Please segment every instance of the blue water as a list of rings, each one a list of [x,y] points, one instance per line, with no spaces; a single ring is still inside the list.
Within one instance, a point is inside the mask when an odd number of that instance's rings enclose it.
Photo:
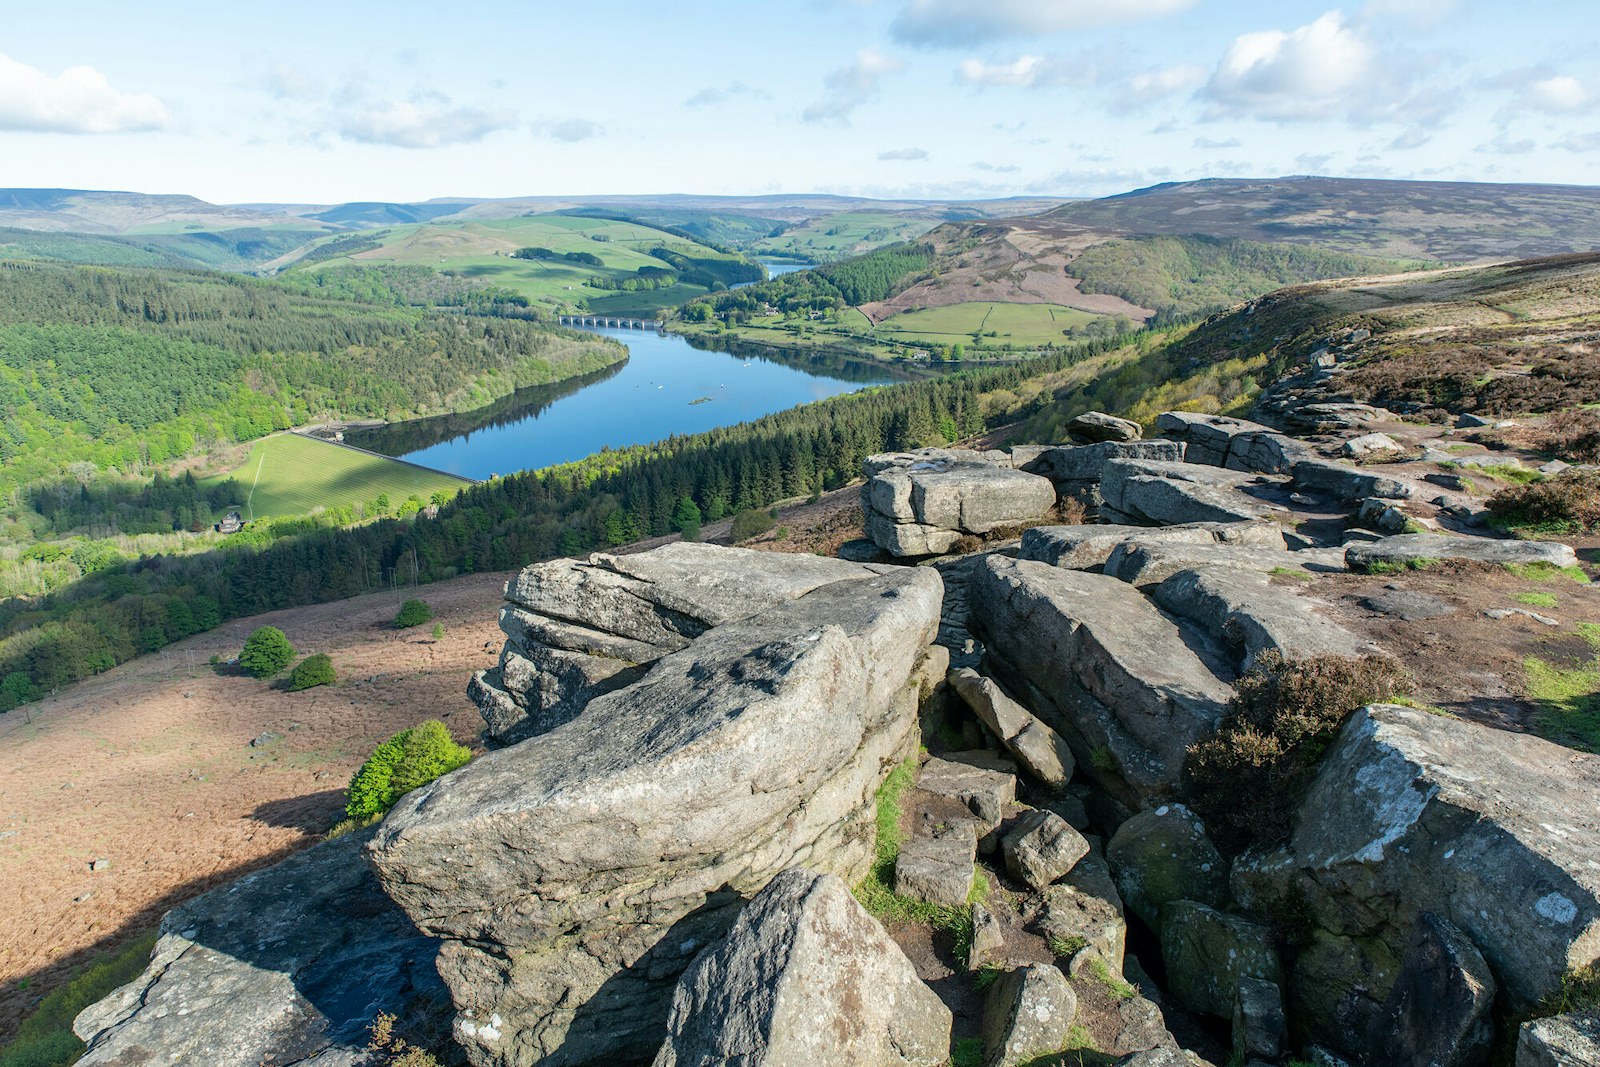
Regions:
[[[766,269],[770,277],[776,277],[799,270],[808,269],[816,264],[785,262],[779,262],[760,260],[762,264]]]
[[[418,464],[477,479],[575,460],[602,450],[652,442],[677,434],[695,433],[750,420],[801,404],[900,379],[879,365],[819,358],[740,355],[694,348],[682,337],[628,329],[592,329],[627,345],[631,356],[619,371],[561,396],[559,386],[539,395],[521,415],[514,407],[487,424],[414,451],[402,451],[352,433],[351,443],[396,455]],[[691,403],[706,396],[709,402]]]

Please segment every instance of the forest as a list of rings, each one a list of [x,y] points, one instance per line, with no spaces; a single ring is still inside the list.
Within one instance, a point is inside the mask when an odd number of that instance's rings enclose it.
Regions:
[[[764,304],[784,312],[812,310],[824,311],[882,300],[913,283],[917,274],[930,268],[935,255],[931,245],[903,243],[813,269],[794,272],[732,292],[715,294],[689,304],[681,313],[690,321],[704,321],[714,315],[731,315],[735,321],[743,321],[759,313]]]
[[[423,299],[483,300],[485,309],[515,311],[516,303],[444,284],[429,298],[424,283],[402,272],[341,272],[297,277],[287,286],[238,276],[161,270],[115,270],[48,264],[0,264],[0,492],[68,473],[75,462],[137,475],[213,444],[242,441],[313,420],[360,418],[397,419],[478,407],[516,390],[598,370],[627,356],[616,343],[499,314],[472,314],[410,306]]]
[[[43,598],[0,601],[0,709],[9,708],[225,620],[282,607],[339,599],[397,582],[430,581],[474,571],[510,569],[543,558],[584,552],[670,532],[686,498],[707,521],[843,485],[858,475],[862,458],[876,452],[950,442],[983,431],[985,394],[1007,395],[1034,376],[1059,371],[1122,342],[1119,338],[1017,366],[987,368],[915,383],[880,387],[817,402],[748,423],[624,450],[606,450],[579,462],[482,483],[444,504],[434,518],[384,519],[347,530],[317,519],[289,520],[227,539],[219,549],[190,557],[157,556],[113,564]]]

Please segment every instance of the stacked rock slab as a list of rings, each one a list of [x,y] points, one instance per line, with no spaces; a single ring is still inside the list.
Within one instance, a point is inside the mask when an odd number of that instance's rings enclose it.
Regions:
[[[1164,543],[1235,546],[1268,552],[1286,552],[1286,544],[1281,526],[1272,520],[1241,522],[1204,522],[1161,527],[1104,524],[1036,527],[1024,532],[1018,554],[1021,559],[1037,561],[1068,569],[1086,570],[1104,566],[1118,547],[1126,541],[1135,540],[1146,545]]]
[[[990,555],[972,577],[973,627],[983,640],[1000,681],[1071,745],[1079,768],[1133,810],[1176,787],[1187,747],[1213,732],[1233,691],[1188,645],[1178,625],[1116,578]]]
[[[1231,417],[1187,412],[1164,412],[1157,417],[1157,429],[1163,434],[1182,442],[1186,447],[1186,458],[1189,462],[1207,464],[1243,471],[1270,473],[1287,473],[1295,461],[1310,456],[1310,450],[1303,444],[1265,425]]]
[[[863,464],[867,480],[861,491],[867,537],[895,557],[918,557],[948,552],[963,535],[983,535],[1000,528],[1034,524],[1056,504],[1056,492],[1048,479],[1011,468],[1008,456],[1004,465],[976,452],[934,449],[910,453],[872,456]]]
[[[938,576],[927,568],[896,568],[882,575],[857,567],[855,576],[705,631],[686,649],[662,657],[634,684],[594,699],[574,719],[548,733],[494,753],[400,799],[370,849],[386,889],[421,929],[444,939],[439,968],[458,1008],[454,1035],[479,1067],[610,1063],[650,1059],[659,1047],[674,983],[698,952],[730,929],[742,905],[781,871],[799,864],[855,882],[868,871],[873,850],[874,795],[890,768],[917,750],[917,699],[941,600]]]
[[[561,559],[532,565],[507,584],[499,622],[507,638],[497,667],[474,676],[468,691],[484,718],[489,738],[504,745],[545,732],[567,722],[593,698],[638,680],[647,665],[668,653],[681,650],[710,628],[804,595],[820,586],[883,569],[799,554],[776,565],[772,554],[683,542],[646,553],[620,556],[597,553],[586,560]]]
[[[1285,512],[1284,508],[1258,498],[1245,491],[1269,476],[1244,474],[1197,463],[1141,460],[1113,460],[1106,462],[1101,483],[1102,504],[1099,515],[1109,522],[1128,525],[1160,526],[1204,522],[1232,523],[1265,519]]]
[[[1261,916],[1288,896],[1301,898],[1313,917],[1312,941],[1289,969],[1290,1014],[1319,1042],[1346,1053],[1380,1019],[1420,916],[1428,911],[1452,924],[1482,953],[1509,1009],[1524,1012],[1558,989],[1564,974],[1600,960],[1600,868],[1594,863],[1594,842],[1600,838],[1600,759],[1523,734],[1499,731],[1402,707],[1379,705],[1360,710],[1341,731],[1303,805],[1289,846],[1266,854],[1245,854],[1231,872],[1234,898]]]
[[[436,1010],[447,1011],[448,997],[434,968],[439,943],[418,933],[407,917],[387,898],[361,852],[371,832],[357,832],[316,847],[189,901],[167,914],[149,966],[139,978],[78,1015],[73,1029],[90,1046],[78,1063],[106,1067],[204,1064],[219,1067],[314,1063],[322,1067],[350,1067],[367,1062],[368,1027],[380,1011],[417,1019],[422,1004],[432,1001]]]
[[[762,1067],[810,1064],[855,1064],[864,1067],[934,1067],[948,1058],[952,1013],[918,977],[911,961],[836,877],[798,868],[780,873],[750,902],[724,941],[703,953],[678,982],[667,1024],[668,1037],[654,1060],[655,1067],[713,1067],[733,1063]]]
[[[1106,464],[1114,460],[1131,460],[1161,462],[1182,462],[1185,457],[1183,444],[1175,441],[1123,441],[1110,440],[1090,444],[1047,447],[1027,450],[1014,449],[1013,458],[1019,469],[1050,478],[1060,499],[1074,498],[1088,507],[1098,508],[1102,502],[1100,487]]]

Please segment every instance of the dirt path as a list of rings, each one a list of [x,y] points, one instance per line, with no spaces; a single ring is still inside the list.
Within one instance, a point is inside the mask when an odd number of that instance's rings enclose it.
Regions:
[[[495,615],[506,574],[483,574],[428,585],[417,592],[433,606],[446,633],[434,642],[431,624],[400,632],[389,626],[400,598],[384,593],[238,620],[122,666],[30,707],[0,716],[0,943],[0,1037],[11,1032],[21,1014],[87,953],[108,948],[149,927],[173,904],[312,841],[340,816],[346,781],[378,741],[429,716],[444,719],[459,739],[476,746],[481,722],[464,695],[469,673],[494,662],[502,642]],[[282,628],[299,651],[330,653],[338,673],[337,684],[300,693],[278,691],[265,682],[208,666],[210,655],[234,656],[253,627],[269,624]]]

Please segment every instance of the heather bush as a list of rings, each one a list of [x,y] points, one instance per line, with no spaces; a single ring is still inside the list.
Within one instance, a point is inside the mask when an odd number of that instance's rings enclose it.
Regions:
[[[1600,471],[1568,470],[1554,477],[1523,485],[1510,486],[1495,493],[1486,503],[1486,507],[1501,525],[1511,528],[1523,528],[1546,532],[1584,531],[1600,527]]]

